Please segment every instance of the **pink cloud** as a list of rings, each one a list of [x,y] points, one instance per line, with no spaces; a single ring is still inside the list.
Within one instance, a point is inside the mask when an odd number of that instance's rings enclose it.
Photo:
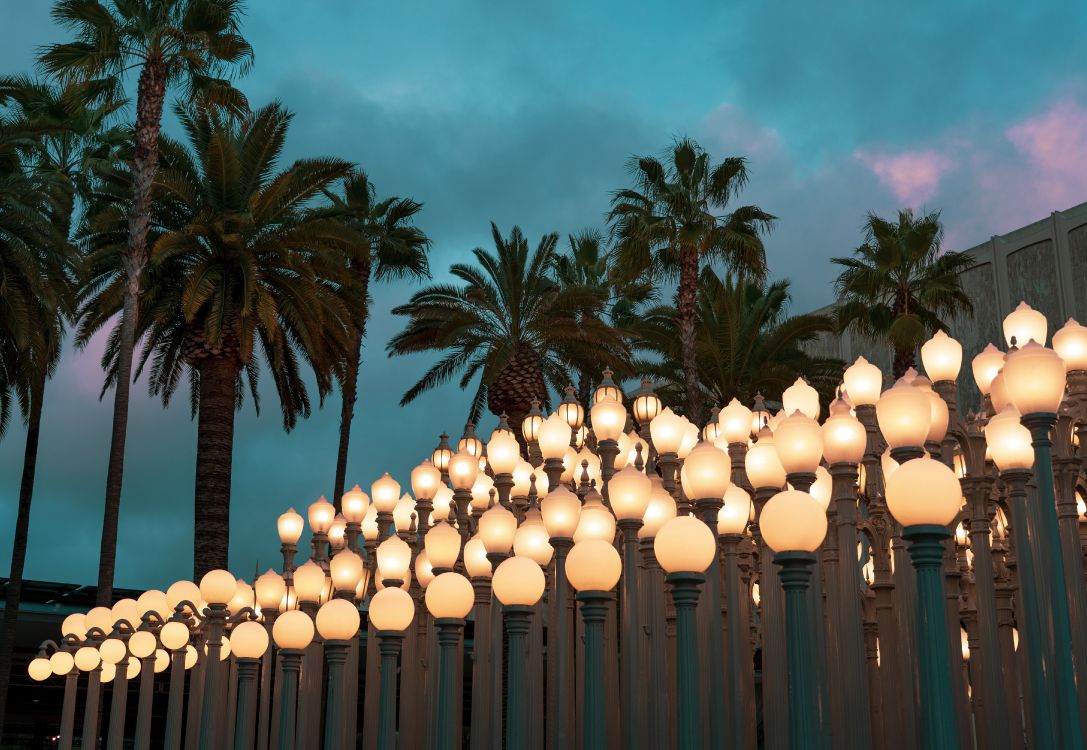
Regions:
[[[1087,110],[1071,100],[1060,100],[1044,113],[1028,118],[1006,130],[1005,135],[1025,160],[1025,171],[1019,176],[1022,181],[1020,188],[1023,193],[1036,196],[1035,202],[1046,208],[1046,212],[1064,208],[1087,199],[1087,147]]]
[[[860,149],[853,155],[867,166],[885,186],[891,190],[899,202],[909,207],[919,207],[937,194],[942,176],[953,166],[950,159],[934,150],[926,150],[907,151],[895,154],[875,153]]]

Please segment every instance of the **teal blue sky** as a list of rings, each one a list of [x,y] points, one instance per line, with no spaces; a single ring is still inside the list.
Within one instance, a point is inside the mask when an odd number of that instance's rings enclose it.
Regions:
[[[602,225],[610,191],[623,186],[628,156],[661,151],[675,135],[691,135],[716,155],[748,155],[753,177],[741,200],[758,203],[781,218],[767,245],[772,273],[793,280],[794,310],[820,306],[832,300],[830,258],[856,246],[864,214],[910,206],[942,209],[949,245],[959,250],[1087,199],[1087,6],[1070,2],[925,1],[895,6],[870,2],[597,2],[501,3],[493,0],[377,3],[360,0],[250,0],[244,30],[257,52],[255,67],[239,84],[256,105],[278,97],[297,114],[287,146],[289,158],[337,154],[364,165],[383,194],[410,195],[426,203],[420,222],[434,240],[432,263],[436,277],[473,247],[488,241],[488,222],[522,226],[530,237]],[[47,393],[27,576],[90,584],[95,578],[112,398],[98,402],[100,341],[82,353],[69,352]],[[134,392],[120,538],[118,585],[151,587],[190,575],[195,427],[181,398],[166,412],[138,384]],[[275,407],[257,418],[248,405],[239,418],[235,449],[231,567],[249,578],[256,563],[276,564],[275,516],[289,504],[301,508],[332,487],[339,403],[335,398],[290,434],[284,434]],[[428,364],[425,358],[387,360],[383,346],[402,323],[387,313],[411,292],[405,284],[376,289],[348,477],[367,486],[387,469],[406,485],[408,470],[432,448],[441,429],[460,434],[468,398],[451,385],[401,410],[398,397]],[[47,0],[0,0],[0,72],[33,72],[36,48],[65,36],[51,24]],[[24,435],[16,424],[0,443],[0,518],[14,519]],[[10,548],[11,522],[0,525],[0,550]]]

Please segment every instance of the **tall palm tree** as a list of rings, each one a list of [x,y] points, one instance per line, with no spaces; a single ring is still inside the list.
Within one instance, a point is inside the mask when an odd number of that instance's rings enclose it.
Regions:
[[[776,217],[753,205],[739,207],[726,214],[721,213],[748,181],[747,163],[743,157],[728,157],[718,164],[711,163],[709,154],[694,141],[684,138],[674,142],[665,164],[650,156],[631,159],[630,170],[634,188],[615,192],[609,217],[617,239],[615,267],[622,273],[655,279],[679,277],[676,293],[677,324],[687,396],[684,409],[691,420],[701,422],[703,407],[698,378],[696,343],[696,302],[699,274],[705,263],[723,262],[731,269],[760,281],[766,274],[765,250],[760,235],[770,230]]]
[[[68,138],[55,120],[44,118],[41,106],[58,103],[58,92],[24,80],[0,79],[0,103],[5,109],[4,122],[0,122],[0,290],[0,425],[0,433],[7,424],[12,399],[18,402],[26,427],[24,455],[0,643],[0,727],[3,727],[11,665],[13,638],[18,618],[25,563],[45,385],[59,359],[65,319],[74,312],[74,264],[76,256],[67,234],[75,201],[75,181],[58,169],[56,158],[62,152],[46,146],[77,142],[78,138]],[[80,111],[72,111],[70,120],[74,127],[94,120]]]
[[[581,311],[601,298],[598,290],[579,286],[563,287],[549,273],[555,259],[558,235],[546,234],[531,253],[527,239],[516,226],[505,239],[492,223],[493,252],[478,248],[472,251],[477,265],[453,264],[449,273],[463,284],[435,284],[416,293],[407,304],[394,308],[393,313],[410,317],[406,327],[388,343],[389,356],[435,351],[444,354],[404,395],[400,404],[407,404],[424,392],[460,374],[459,386],[465,390],[478,375],[479,383],[469,408],[468,421],[476,422],[485,406],[495,416],[507,415],[514,426],[530,411],[532,400],[549,403],[549,389],[559,390],[569,383],[569,370],[595,360],[605,365],[620,363],[625,355],[623,341],[613,328],[597,318],[578,318]]]
[[[808,314],[788,315],[789,281],[783,280],[764,285],[746,278],[720,277],[709,268],[700,275],[696,306],[696,356],[700,390],[704,399],[723,405],[734,397],[749,405],[759,392],[769,399],[779,400],[783,391],[799,377],[804,377],[829,401],[842,371],[842,361],[809,355],[803,347],[821,334],[833,330],[833,320],[827,316]],[[677,312],[673,306],[660,306],[647,311],[635,330],[638,338],[635,345],[642,354],[637,363],[639,372],[658,381],[657,392],[668,405],[682,404],[687,388],[682,359],[683,351],[675,335]]]
[[[897,220],[886,220],[871,212],[867,216],[863,243],[851,257],[832,258],[832,262],[843,268],[835,284],[840,303],[836,315],[839,331],[852,330],[888,344],[894,351],[893,374],[898,378],[915,365],[917,347],[937,330],[947,330],[947,318],[974,310],[971,301],[962,286],[961,274],[975,262],[968,252],[941,252],[942,227],[938,210],[916,217],[910,208],[898,211]]]
[[[259,410],[258,383],[263,359],[275,385],[286,430],[312,411],[301,367],[308,362],[322,400],[333,388],[334,369],[351,348],[364,301],[351,289],[353,281],[344,258],[357,250],[358,236],[334,220],[310,216],[307,205],[352,171],[349,163],[336,159],[302,159],[277,172],[291,116],[278,102],[235,120],[208,109],[176,109],[188,145],[163,139],[163,166],[157,178],[145,289],[140,299],[138,336],[143,343],[136,375],[150,362],[149,389],[167,404],[184,376],[189,380],[191,404],[198,426],[195,495],[194,575],[227,566],[234,416],[247,386]],[[127,205],[106,205],[89,223],[91,277],[86,289],[77,339],[83,343],[111,321],[122,304],[127,277],[123,266]],[[114,326],[103,360],[109,386],[120,373],[120,329]]]
[[[122,0],[56,0],[52,12],[55,23],[74,31],[75,41],[47,46],[40,57],[43,68],[63,81],[80,84],[88,97],[116,96],[128,71],[139,69],[130,174],[131,196],[127,211],[128,235],[121,266],[125,277],[118,342],[116,387],[105,497],[97,599],[100,605],[111,601],[116,555],[117,532],[133,357],[138,326],[137,316],[148,257],[152,188],[158,166],[161,122],[166,94],[170,86],[181,85],[187,101],[198,100],[218,104],[238,113],[247,107],[244,97],[226,79],[232,73],[245,71],[252,62],[252,49],[238,31],[244,5],[238,0],[158,0],[154,2]]]
[[[430,276],[427,254],[430,241],[422,230],[413,224],[414,218],[422,208],[422,204],[410,198],[391,197],[377,201],[375,188],[363,171],[357,170],[342,181],[341,192],[325,191],[330,205],[316,209],[315,215],[337,220],[358,234],[358,253],[348,261],[364,304],[362,318],[356,322],[358,336],[344,363],[339,379],[342,398],[339,441],[333,498],[338,506],[344,491],[351,427],[357,395],[357,380],[370,303],[369,290],[371,280],[383,281],[401,278],[424,279]]]
[[[656,298],[656,292],[652,284],[644,280],[629,279],[615,273],[610,266],[611,255],[604,236],[599,231],[588,229],[569,236],[566,251],[556,255],[553,267],[554,276],[561,285],[568,288],[592,289],[597,293],[587,298],[588,303],[579,315],[579,319],[591,318],[604,321],[625,337],[630,326],[634,324],[642,307]],[[599,381],[605,366],[598,362],[587,362],[584,367],[577,367],[575,383],[579,400],[588,404],[592,384]],[[634,374],[629,362],[623,362],[618,371],[622,376]]]

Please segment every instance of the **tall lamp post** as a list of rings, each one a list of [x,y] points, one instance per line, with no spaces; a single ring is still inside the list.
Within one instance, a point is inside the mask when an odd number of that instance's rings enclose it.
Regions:
[[[451,750],[459,744],[455,734],[457,723],[454,718],[454,712],[460,708],[454,705],[460,670],[457,661],[457,649],[462,637],[466,617],[472,609],[474,594],[471,584],[467,578],[458,573],[447,572],[436,576],[426,589],[425,598],[426,607],[435,620],[438,631],[439,656],[438,675],[438,702],[434,733],[434,750]]]
[[[494,571],[492,583],[495,596],[502,603],[506,632],[508,640],[505,737],[505,747],[510,748],[526,747],[528,738],[525,693],[525,666],[527,659],[526,640],[535,606],[542,596],[546,585],[546,580],[540,566],[530,558],[514,556],[502,562]]]
[[[380,690],[377,744],[377,750],[394,750],[396,746],[396,709],[397,663],[406,629],[410,626],[415,614],[415,604],[410,594],[397,587],[389,587],[377,592],[370,602],[368,615],[376,631],[381,655],[380,670]]]
[[[550,673],[555,676],[548,686],[548,703],[553,748],[566,748],[571,746],[570,730],[572,722],[569,709],[572,689],[570,670],[570,586],[566,571],[567,559],[580,518],[581,502],[575,494],[558,483],[556,478],[556,485],[541,501],[541,513],[550,544],[555,550],[551,610],[553,638],[549,642],[549,658],[552,662]],[[541,450],[547,451],[545,438],[550,416],[541,429]]]
[[[303,653],[313,640],[315,632],[314,622],[309,615],[300,610],[292,610],[283,613],[277,617],[272,633],[273,639],[279,651],[279,668],[276,682],[281,686],[280,695],[280,711],[278,733],[278,747],[282,750],[295,746],[299,675]]]
[[[748,523],[752,507],[750,496],[746,491],[735,485],[730,485],[725,493],[722,507],[718,514],[717,530],[723,549],[725,596],[727,611],[727,657],[726,661],[727,683],[726,701],[724,707],[725,719],[728,730],[728,747],[745,749],[747,736],[744,708],[744,682],[745,652],[742,640],[748,637],[748,626],[743,615],[741,596],[746,597],[746,587],[742,595],[738,558],[738,549],[743,539],[743,533]]]
[[[581,603],[581,612],[585,627],[585,654],[583,663],[584,675],[582,750],[605,750],[605,721],[603,660],[603,624],[606,616],[608,603],[614,596],[611,591],[618,582],[622,571],[622,563],[618,553],[610,543],[599,539],[591,539],[575,543],[567,557],[566,571],[571,585],[578,592],[577,598]]]
[[[358,633],[361,620],[358,609],[354,603],[346,599],[333,599],[323,604],[316,614],[316,628],[325,642],[324,647],[327,670],[324,731],[324,750],[335,750],[342,745],[342,723],[352,708],[343,704],[346,691],[344,676],[344,666],[351,641]]]
[[[255,737],[258,678],[262,658],[269,646],[269,636],[263,625],[254,621],[247,621],[239,624],[232,630],[231,639],[232,652],[236,658],[238,669],[237,714],[235,723],[234,750],[251,750]]]

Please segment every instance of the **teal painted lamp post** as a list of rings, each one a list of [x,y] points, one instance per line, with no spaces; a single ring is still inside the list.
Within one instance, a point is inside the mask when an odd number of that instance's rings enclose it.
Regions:
[[[1077,750],[1084,747],[1076,687],[1066,578],[1057,516],[1053,472],[1051,431],[1056,422],[1066,383],[1065,363],[1054,351],[1041,345],[1034,339],[1021,348],[1009,353],[1005,361],[1003,374],[1009,398],[1022,415],[1022,424],[1030,430],[1034,451],[1035,477],[1038,489],[1040,525],[1035,529],[1040,560],[1045,560],[1045,567],[1051,579],[1042,584],[1052,594],[1046,598],[1054,649],[1056,703],[1059,725],[1061,747]]]
[[[380,655],[380,688],[377,745],[377,750],[394,750],[396,745],[397,666],[405,631],[410,625],[415,615],[415,604],[410,594],[397,587],[389,587],[377,592],[371,600],[367,614],[377,633]]]
[[[426,608],[435,619],[439,647],[438,682],[438,701],[434,733],[434,750],[453,750],[457,745],[455,711],[459,711],[459,706],[454,706],[460,672],[457,656],[457,647],[462,638],[466,617],[472,609],[475,592],[466,576],[453,572],[439,574],[427,587],[425,597]]]
[[[727,607],[727,673],[728,687],[725,708],[728,731],[728,747],[741,748],[746,746],[746,718],[744,714],[744,654],[743,639],[748,636],[747,624],[742,616],[741,597],[741,583],[738,562],[738,548],[743,539],[743,533],[748,523],[752,509],[752,502],[749,494],[739,486],[730,485],[724,495],[722,507],[718,513],[717,530],[723,550],[723,577]]]
[[[530,558],[514,556],[503,561],[494,571],[492,585],[495,597],[502,603],[508,644],[506,671],[507,677],[505,731],[505,747],[510,748],[526,747],[528,743],[527,730],[525,668],[527,660],[526,640],[534,611],[534,607],[542,597],[546,584],[546,580],[540,566]]]
[[[164,750],[176,750],[180,747],[181,739],[184,698],[185,672],[185,661],[189,645],[190,633],[183,611],[177,611],[170,621],[164,624],[159,633],[159,641],[171,654],[170,675],[167,714],[163,745]]]
[[[580,519],[581,503],[577,495],[559,484],[546,494],[540,504],[544,525],[555,556],[553,571],[554,578],[551,603],[552,633],[548,646],[554,680],[549,681],[547,702],[554,747],[563,748],[572,746],[571,731],[572,719],[569,711],[572,688],[570,669],[570,586],[566,571],[568,554],[574,544],[572,539]],[[541,428],[539,439],[546,463],[551,450],[549,440],[550,416]],[[561,474],[561,458],[558,468]]]
[[[324,651],[327,664],[327,677],[325,698],[324,745],[325,750],[335,750],[343,744],[342,727],[349,707],[344,705],[344,698],[347,694],[344,677],[344,668],[351,640],[358,634],[361,620],[358,609],[353,601],[340,598],[325,602],[318,611],[316,617],[316,627],[324,641]]]
[[[654,554],[661,567],[665,570],[676,612],[676,656],[677,746],[679,750],[695,750],[702,746],[699,692],[698,645],[696,610],[701,586],[706,580],[705,572],[717,556],[716,535],[705,523],[693,516],[678,516],[663,525],[654,538]],[[709,668],[719,671],[723,668],[722,664],[712,663]],[[723,712],[724,706],[714,705],[710,710]],[[720,626],[716,638],[720,640]]]
[[[622,566],[620,556],[611,543],[598,539],[590,539],[573,544],[566,561],[566,572],[570,583],[576,591],[585,627],[585,651],[583,663],[583,750],[605,750],[605,719],[603,663],[603,627],[608,603],[613,597],[611,591],[621,578]]]
[[[278,736],[278,748],[293,747],[295,743],[299,677],[303,653],[313,640],[315,633],[314,623],[308,614],[300,610],[293,610],[282,613],[278,616],[273,627],[272,637],[279,651],[279,668],[276,680],[280,688]]]
[[[918,596],[917,623],[921,696],[921,728],[924,747],[934,750],[950,750],[959,746],[952,686],[950,655],[944,604],[943,571],[944,542],[952,535],[948,526],[958,514],[962,500],[961,487],[952,469],[926,455],[901,463],[887,482],[886,493],[888,510],[904,528],[903,536],[909,543],[909,551],[916,574]]]
[[[790,747],[799,750],[814,750],[826,746],[820,724],[816,702],[818,682],[813,658],[816,652],[814,639],[820,636],[820,625],[815,622],[808,595],[817,550],[824,540],[827,529],[827,517],[822,505],[806,492],[788,490],[775,495],[765,504],[760,517],[761,532],[768,547],[775,552],[774,560],[785,595],[785,616],[788,675],[787,685]]]
[[[222,639],[228,613],[226,606],[234,596],[237,589],[237,579],[227,570],[212,570],[205,574],[200,581],[200,594],[207,603],[205,626],[207,632],[206,647],[207,657],[204,676],[204,689],[200,723],[200,747],[210,747],[215,745],[225,702],[225,694],[223,690],[228,677],[222,673],[229,665],[221,661]]]
[[[248,750],[252,748],[256,732],[257,678],[262,658],[269,647],[269,638],[265,627],[260,623],[253,621],[247,621],[236,626],[231,632],[231,648],[236,659],[238,675],[237,702],[234,743],[235,750]]]

